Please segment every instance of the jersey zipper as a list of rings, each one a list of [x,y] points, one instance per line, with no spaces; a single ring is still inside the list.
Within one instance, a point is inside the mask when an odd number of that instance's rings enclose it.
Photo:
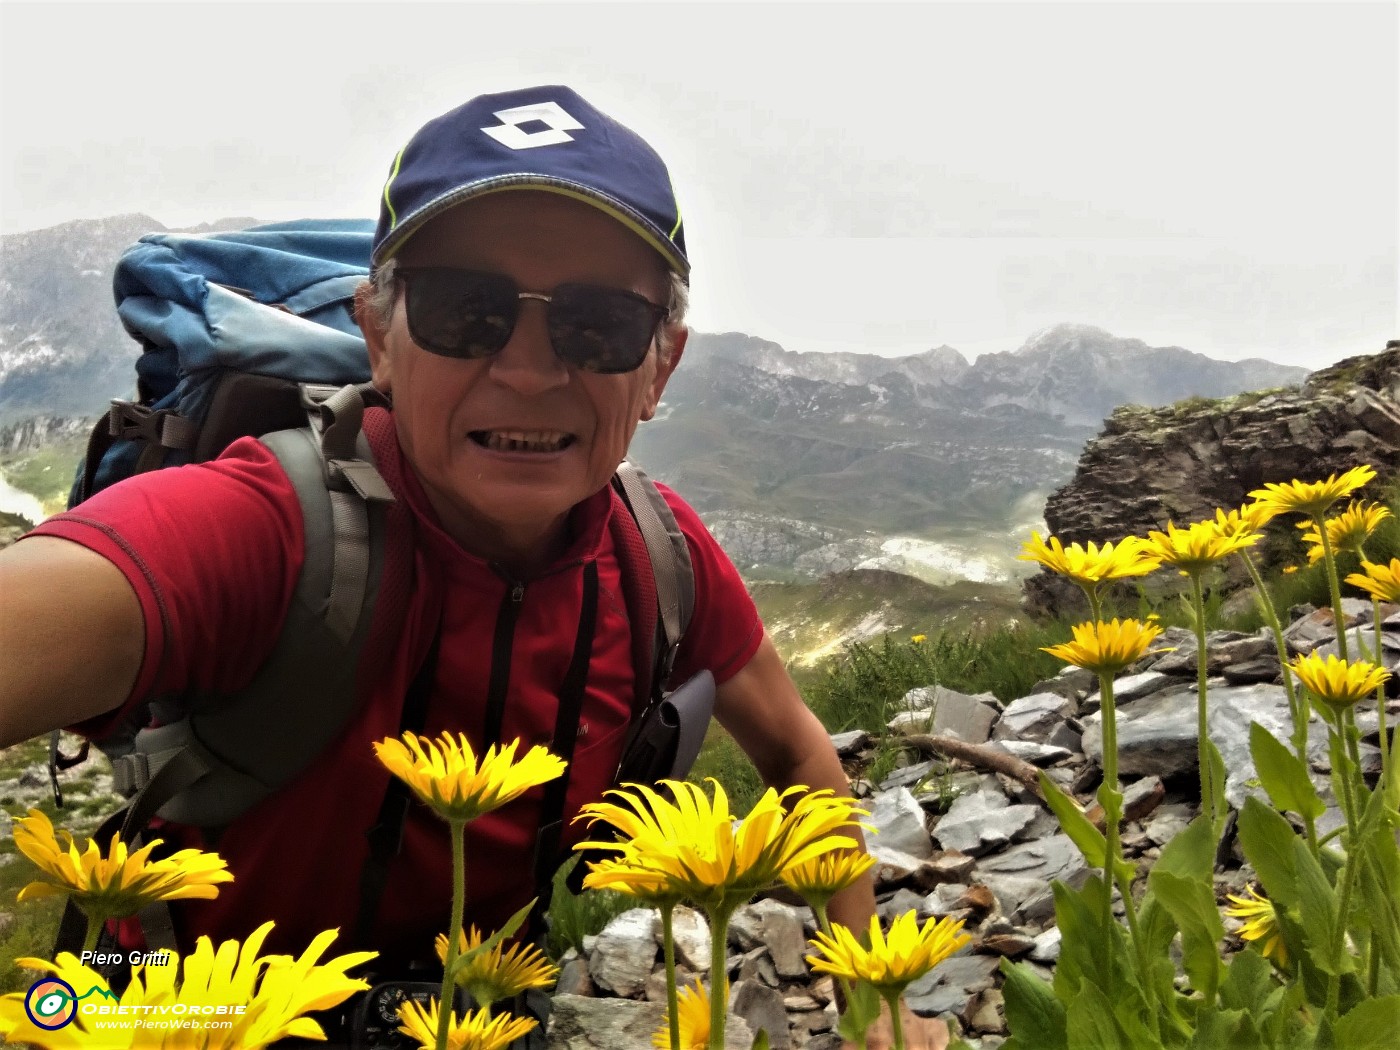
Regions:
[[[510,679],[514,633],[525,592],[525,582],[506,578],[507,589],[498,612],[492,644],[491,671],[488,689],[482,747],[488,748],[499,743]]]

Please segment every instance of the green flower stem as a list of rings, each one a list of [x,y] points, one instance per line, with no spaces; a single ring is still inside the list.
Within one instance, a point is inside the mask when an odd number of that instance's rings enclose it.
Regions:
[[[1198,650],[1197,669],[1198,703],[1198,761],[1200,772],[1203,810],[1207,813],[1212,828],[1218,831],[1219,815],[1215,812],[1213,774],[1206,750],[1208,738],[1207,713],[1207,677],[1208,655],[1206,648],[1206,637],[1204,603],[1199,572],[1190,575],[1192,590],[1192,598],[1195,611],[1194,624]]]
[[[1334,615],[1334,627],[1338,645],[1340,659],[1348,663],[1349,659],[1345,627],[1345,617],[1343,613],[1339,581],[1334,554],[1323,516],[1319,514],[1311,515],[1319,533],[1323,549],[1327,576]]]
[[[1119,877],[1118,868],[1123,859],[1120,831],[1121,810],[1117,801],[1104,806],[1106,842],[1104,880],[1105,885],[1103,927],[1106,931],[1113,923],[1111,898],[1114,885],[1118,886],[1123,902],[1134,953],[1138,957],[1140,973],[1148,973],[1148,963],[1142,952],[1142,940],[1139,934],[1136,911],[1129,882]],[[1100,680],[1103,735],[1104,783],[1115,795],[1118,790],[1118,750],[1116,728],[1116,704],[1113,691],[1113,675],[1102,670],[1099,675]],[[1145,984],[1150,1000],[1156,997],[1149,985]],[[1149,1003],[1154,1019],[1156,1015],[1155,1003]]]
[[[896,993],[884,996],[890,1012],[892,1030],[894,1042],[894,1050],[905,1050],[906,1046],[899,1007],[901,995]]]
[[[82,951],[86,953],[95,951],[100,934],[105,925],[105,917],[88,913],[86,931]]]
[[[463,922],[466,892],[466,873],[464,851],[465,820],[452,819],[448,821],[452,852],[453,876],[453,896],[450,923],[447,935],[447,948],[444,963],[444,972],[439,1001],[439,1014],[435,1045],[437,1050],[446,1050],[453,1004],[455,1000],[452,970],[458,955],[458,941]]]
[[[673,930],[673,914],[675,903],[667,900],[659,905],[662,920],[663,938],[663,949],[667,986],[667,1003],[669,1031],[671,1050],[680,1050],[680,1037],[678,1003],[678,993],[676,985],[675,950]]]
[[[711,959],[711,989],[710,996],[711,1016],[709,1038],[709,1050],[724,1050],[724,1039],[727,1016],[727,1000],[726,949],[728,924],[736,905],[726,902],[707,908],[711,925],[712,946]]]
[[[1389,799],[1391,790],[1391,772],[1392,764],[1388,739],[1385,687],[1383,682],[1377,689],[1379,745],[1381,761],[1380,789],[1384,798]],[[1376,663],[1383,668],[1382,621],[1379,599],[1373,596],[1374,639],[1376,644]]]
[[[1293,742],[1297,756],[1306,768],[1308,761],[1306,751],[1307,740],[1308,708],[1306,690],[1296,691],[1289,663],[1287,647],[1279,617],[1268,590],[1256,566],[1245,549],[1238,552],[1246,567],[1260,600],[1259,604],[1273,636],[1281,665],[1284,684],[1293,725]],[[1308,836],[1315,848],[1315,830]]]
[[[827,904],[830,898],[820,899],[813,897],[808,902],[812,909],[816,918],[819,930],[829,938],[833,938],[832,926],[827,911]],[[841,990],[841,1005],[848,1007],[852,1000],[852,987],[849,981],[843,976],[837,975],[836,980]],[[866,1050],[866,1033],[862,1032],[858,1041],[858,1050]]]

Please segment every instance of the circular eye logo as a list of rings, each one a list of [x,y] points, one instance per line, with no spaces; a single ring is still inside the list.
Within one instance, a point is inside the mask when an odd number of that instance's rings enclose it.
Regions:
[[[25,997],[25,1008],[31,1022],[41,1029],[53,1031],[62,1028],[71,1023],[76,1015],[76,1005],[77,997],[72,987],[62,980],[50,977],[39,980],[31,986]]]

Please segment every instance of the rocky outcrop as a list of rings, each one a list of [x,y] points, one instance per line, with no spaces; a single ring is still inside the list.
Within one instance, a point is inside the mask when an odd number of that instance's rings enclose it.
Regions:
[[[1268,483],[1318,479],[1363,463],[1375,467],[1383,479],[1393,476],[1400,461],[1400,343],[1397,339],[1379,354],[1352,358],[1312,374],[1300,387],[1246,394],[1215,400],[1192,398],[1161,409],[1121,406],[1107,421],[1103,432],[1086,445],[1072,482],[1051,495],[1044,509],[1048,530],[1064,542],[1102,542],[1165,527],[1168,520],[1181,524],[1211,516],[1217,507],[1232,508],[1246,501],[1250,491]],[[1057,612],[1074,587],[1044,571],[1026,582],[1027,603],[1035,610]]]

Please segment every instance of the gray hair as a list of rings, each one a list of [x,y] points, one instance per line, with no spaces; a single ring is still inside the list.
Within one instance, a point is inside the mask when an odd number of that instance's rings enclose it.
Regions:
[[[678,331],[683,328],[689,304],[689,289],[686,280],[674,271],[668,270],[669,293],[666,305],[667,313],[657,334],[658,348],[663,359],[668,359]],[[396,259],[390,259],[373,271],[368,282],[370,289],[366,301],[375,321],[382,327],[387,327],[391,320],[396,299],[395,277],[398,263]]]

